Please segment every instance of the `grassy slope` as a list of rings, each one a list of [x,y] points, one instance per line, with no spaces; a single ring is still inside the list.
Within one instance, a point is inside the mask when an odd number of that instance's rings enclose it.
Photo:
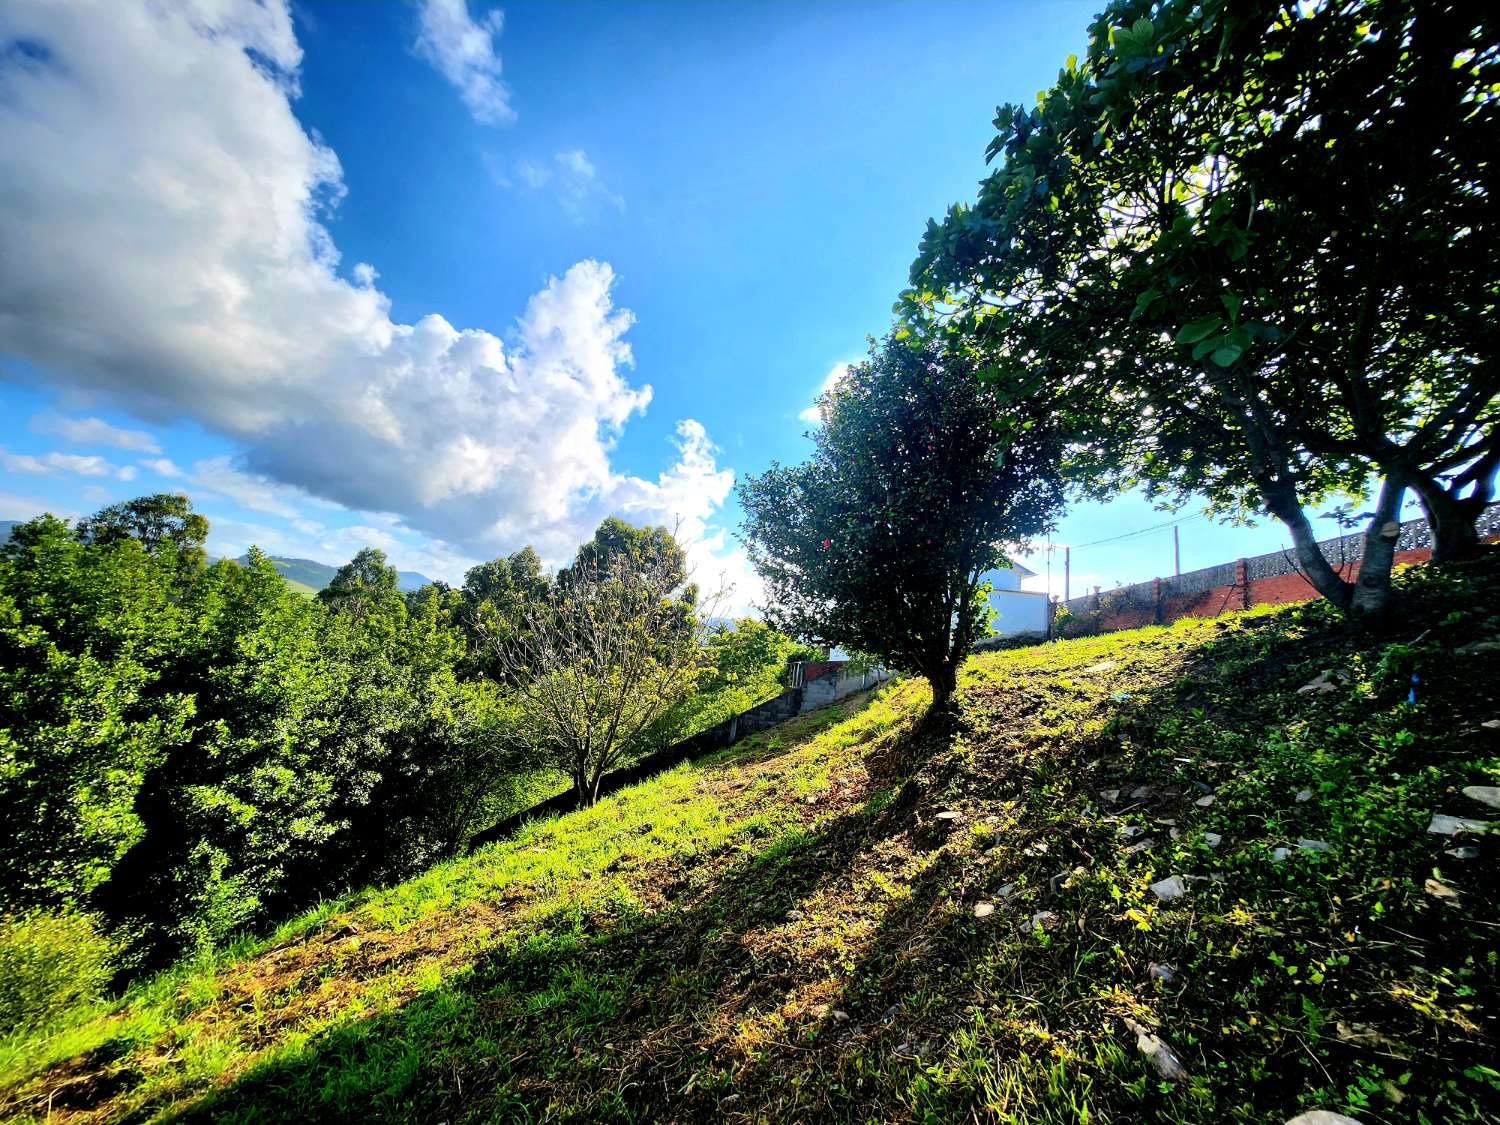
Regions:
[[[1367,1122],[1497,1120],[1497,841],[1427,835],[1430,812],[1487,815],[1458,788],[1497,780],[1500,736],[1478,725],[1500,715],[1500,653],[1453,650],[1500,633],[1500,568],[1488,563],[1461,580],[1422,579],[1411,621],[1384,640],[1346,635],[1317,607],[1285,609],[988,655],[968,665],[957,731],[918,721],[926,702],[918,683],[808,717],[399,886],[328,906],[220,959],[143,985],[124,1004],[44,1041],[0,1050],[2,1112],[58,1120],[754,1120],[1281,1121],[1301,1108],[1341,1109]],[[1150,1069],[1124,1019],[1161,1032],[1187,1066],[1187,1081],[1169,1085]],[[1298,695],[1293,689],[1328,667],[1351,674],[1334,693]],[[1330,844],[1273,864],[1270,850],[1302,836]],[[1181,874],[1189,893],[1161,905],[1149,885]],[[1151,977],[1153,962],[1175,967],[1172,984]],[[1481,850],[1474,860],[1446,855],[1457,842]]]

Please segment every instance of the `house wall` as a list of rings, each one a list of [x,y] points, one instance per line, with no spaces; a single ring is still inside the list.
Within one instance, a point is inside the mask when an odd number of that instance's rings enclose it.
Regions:
[[[996,636],[1008,638],[1023,635],[1046,635],[1048,626],[1049,600],[1045,592],[1024,591],[1017,589],[995,589],[990,593],[989,602],[996,615],[993,624]],[[983,647],[985,642],[981,641],[978,647]]]

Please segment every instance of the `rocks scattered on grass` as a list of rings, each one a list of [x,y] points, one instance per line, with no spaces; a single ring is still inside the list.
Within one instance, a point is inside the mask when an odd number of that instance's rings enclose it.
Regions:
[[[1031,917],[1028,928],[1034,930],[1038,928],[1049,929],[1055,927],[1059,920],[1058,915],[1050,911],[1043,910],[1038,912]]]
[[[1175,967],[1169,964],[1153,962],[1148,969],[1148,975],[1151,979],[1156,980],[1168,985],[1176,983],[1179,979],[1179,975]]]
[[[1130,839],[1141,835],[1145,832],[1145,828],[1137,825],[1122,825],[1116,832],[1121,838]]]
[[[1129,795],[1131,800],[1142,800],[1150,796],[1152,790],[1150,786],[1146,785],[1140,785],[1133,789]]]
[[[1300,695],[1317,694],[1327,694],[1338,690],[1342,684],[1350,679],[1350,674],[1344,670],[1331,669],[1320,673],[1312,680],[1298,688],[1296,693]]]
[[[1114,803],[1119,800],[1120,792],[1119,788],[1102,791],[1101,798],[1108,803]]]
[[[1473,655],[1500,652],[1500,639],[1486,639],[1465,645],[1455,650],[1456,654]]]
[[[1127,857],[1134,856],[1154,848],[1154,842],[1151,838],[1146,838],[1126,848],[1123,853]]]
[[[1500,719],[1492,719],[1481,722],[1480,727],[1483,730],[1492,733],[1500,733]]]
[[[1311,789],[1305,788],[1297,792],[1294,796],[1295,803],[1305,803],[1311,799],[1313,794]]]
[[[1218,833],[1205,831],[1203,835],[1204,842],[1211,848],[1218,848],[1222,842],[1222,835]]]
[[[1427,831],[1432,834],[1451,836],[1466,832],[1483,833],[1489,830],[1489,822],[1439,813],[1433,815]]]
[[[961,811],[955,810],[946,810],[938,812],[934,819],[946,826],[953,826],[960,822],[964,819],[964,815]]]
[[[1137,1036],[1137,1047],[1149,1060],[1160,1077],[1171,1082],[1186,1082],[1189,1076],[1187,1068],[1167,1042],[1134,1020],[1126,1017],[1123,1024]]]
[[[1049,847],[1046,842],[1039,842],[1023,849],[1023,855],[1033,857],[1047,854]]]
[[[1285,861],[1290,855],[1290,849],[1285,847],[1276,847],[1271,854],[1271,862],[1278,864]]]
[[[1093,674],[1104,673],[1112,670],[1118,665],[1118,661],[1114,660],[1106,660],[1083,669],[1086,674]]]
[[[1478,858],[1480,854],[1480,849],[1473,846],[1461,846],[1444,850],[1446,854],[1456,859],[1463,860],[1468,860]]]
[[[1317,852],[1330,852],[1333,850],[1331,845],[1324,841],[1305,838],[1299,838],[1297,841],[1297,847],[1302,850]]]
[[[1441,899],[1456,900],[1459,896],[1459,892],[1438,880],[1434,878],[1427,878],[1424,883],[1424,890],[1430,896]]]
[[[1197,807],[1206,808],[1212,805],[1217,798],[1213,795],[1209,795],[1198,798],[1194,803]]]
[[[986,901],[975,902],[972,912],[975,919],[982,920],[989,918],[994,914],[996,908],[994,904]]]
[[[1172,875],[1151,885],[1150,889],[1154,892],[1160,901],[1165,902],[1181,897],[1187,893],[1187,886],[1182,877],[1178,875]]]
[[[1461,792],[1466,796],[1478,802],[1493,808],[1500,809],[1500,787],[1490,786],[1474,786],[1466,786]]]
[[[1315,1110],[1300,1114],[1286,1122],[1286,1125],[1364,1125],[1358,1120],[1335,1112],[1323,1110]]]

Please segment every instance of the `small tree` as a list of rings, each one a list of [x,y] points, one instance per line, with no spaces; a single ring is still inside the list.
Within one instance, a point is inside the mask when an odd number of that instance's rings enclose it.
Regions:
[[[972,358],[888,340],[841,381],[822,403],[823,426],[814,436],[817,448],[812,460],[792,468],[775,467],[742,483],[740,494],[751,561],[767,584],[769,621],[795,636],[836,644],[918,672],[931,681],[935,706],[944,706],[955,689],[957,668],[985,627],[988,608],[980,580],[983,573],[1005,563],[1004,546],[1047,531],[1062,501],[1055,443],[1043,420],[1006,406],[994,388],[982,381]]]
[[[582,548],[574,565],[560,573],[545,600],[523,605],[519,625],[496,638],[492,649],[499,680],[513,686],[517,715],[516,736],[537,760],[568,772],[581,806],[595,803],[603,776],[635,750],[652,724],[694,688],[704,635],[703,615],[711,617],[711,607],[699,606],[697,589],[685,583],[682,553],[666,529],[650,529],[647,541],[668,549],[599,550],[601,538],[613,539],[618,521],[607,521],[594,541]]]

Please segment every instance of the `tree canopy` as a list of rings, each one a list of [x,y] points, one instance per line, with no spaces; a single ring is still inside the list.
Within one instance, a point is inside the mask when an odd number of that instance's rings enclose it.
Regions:
[[[1075,432],[1072,466],[1097,492],[1138,483],[1175,499],[1202,492],[1221,513],[1266,510],[1288,525],[1309,580],[1339,605],[1378,609],[1387,595],[1395,518],[1406,489],[1416,491],[1430,516],[1440,561],[1475,548],[1474,520],[1490,498],[1499,458],[1500,369],[1496,365],[1497,226],[1495,153],[1500,151],[1500,21],[1468,4],[1411,0],[1294,5],[1267,0],[1117,0],[1094,23],[1086,58],[1070,61],[1034,107],[1000,106],[987,156],[999,162],[974,204],[957,206],[927,230],[900,308],[913,331],[953,335],[984,355],[988,375],[1015,394],[1044,395]],[[1341,495],[1363,498],[1372,476],[1382,477],[1358,586],[1346,582],[1319,553],[1303,507]]]
[[[1006,563],[1005,548],[1047,530],[1061,503],[1057,437],[1044,417],[1029,414],[1026,402],[1008,406],[996,384],[982,381],[971,356],[891,339],[873,348],[867,360],[852,367],[824,400],[814,456],[802,465],[772,468],[740,485],[745,540],[753,564],[766,582],[768,620],[791,634],[870,654],[896,667],[913,669],[930,680],[939,706],[953,693],[958,665],[987,625],[988,605],[979,584],[983,573]]]

